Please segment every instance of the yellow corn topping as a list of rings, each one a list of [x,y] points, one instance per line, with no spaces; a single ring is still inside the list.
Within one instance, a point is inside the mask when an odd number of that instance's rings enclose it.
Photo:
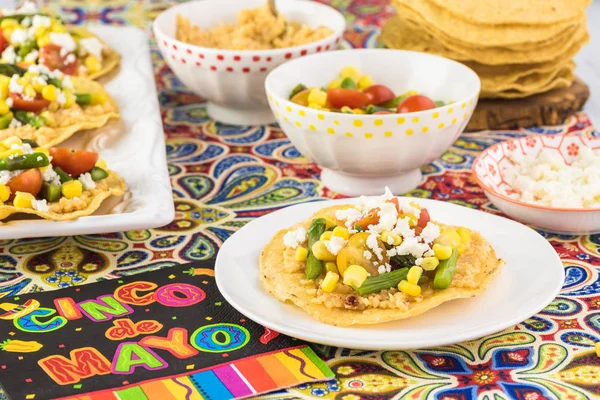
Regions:
[[[335,79],[329,83],[328,88],[339,88],[341,87],[341,83],[343,79],[344,78],[337,78]]]
[[[338,274],[334,272],[328,271],[320,286],[323,291],[330,293],[334,291],[337,284],[339,280],[339,276]]]
[[[89,73],[93,73],[99,71],[101,67],[101,64],[97,57],[89,55],[84,60],[84,64],[87,69]]]
[[[339,110],[343,113],[348,113],[352,114],[353,112],[353,111],[350,107],[346,106],[344,106]]]
[[[336,226],[336,224],[334,220],[328,217],[324,217],[326,224],[326,229],[330,229],[332,227]]]
[[[414,266],[409,269],[407,276],[407,281],[412,284],[417,285],[421,277],[424,269],[418,266]]]
[[[11,193],[10,189],[7,185],[1,184],[0,187],[0,200],[3,202],[7,201],[9,198]]]
[[[369,75],[362,75],[358,80],[357,85],[359,90],[363,90],[373,85],[375,83]]]
[[[65,104],[63,105],[65,108],[69,108],[73,106],[75,104],[76,100],[75,96],[72,92],[67,90],[63,90],[63,92],[65,96]]]
[[[99,157],[95,165],[95,166],[100,168],[105,169],[107,168],[107,164],[105,160],[103,158]]]
[[[333,273],[339,274],[339,271],[335,262],[326,262],[324,265],[326,271],[335,272]]]
[[[422,259],[421,266],[423,270],[430,271],[435,270],[439,264],[439,262],[438,258],[434,257],[425,257]],[[451,251],[450,249],[450,253],[451,255]]]
[[[390,245],[397,246],[401,244],[403,240],[402,237],[396,234],[387,231],[382,233],[380,237],[382,241],[386,244]]]
[[[421,293],[421,287],[415,284],[413,284],[405,280],[402,280],[398,285],[398,290],[407,295],[415,297],[420,295]]]
[[[471,234],[469,229],[462,227],[461,227],[457,229],[457,232],[461,239],[461,243],[466,246],[467,245],[470,243],[471,239]]]
[[[367,271],[362,267],[358,265],[350,265],[345,271],[343,275],[344,276],[343,281],[344,284],[358,288],[362,285],[368,276]]]
[[[324,107],[326,105],[327,99],[327,93],[318,88],[313,88],[310,92],[308,96],[308,100],[309,104],[316,104],[320,106],[320,107]]]
[[[37,93],[34,88],[32,84],[28,84],[24,87],[23,91],[24,95],[29,97],[34,98],[36,97]]]
[[[62,193],[66,198],[70,199],[81,196],[83,189],[82,183],[78,180],[70,180],[72,181],[65,182],[62,186]]]
[[[327,241],[325,240],[330,240],[333,235],[333,232],[329,231],[325,231],[320,237],[320,240]]]
[[[2,100],[6,99],[8,96],[9,90],[10,78],[6,76],[2,75],[0,75],[0,96]]]
[[[453,229],[444,229],[435,242],[442,245],[449,246],[453,248],[457,248],[461,243],[461,238],[459,234]]]
[[[342,79],[347,78],[347,77],[351,78],[355,81],[359,80],[361,76],[360,72],[356,67],[352,66],[345,66],[341,71],[339,75]]]
[[[41,48],[45,46],[46,45],[51,43],[49,33],[46,33],[44,34],[36,40],[38,47]]]
[[[45,86],[44,86],[41,93],[43,98],[50,101],[54,101],[56,100],[58,96],[58,91],[57,89],[54,85],[50,84]]]
[[[363,109],[356,108],[352,110],[353,114],[365,114],[365,111],[361,110]]]
[[[19,149],[12,149],[0,152],[0,158],[7,158],[14,155],[22,155],[23,153],[22,149],[18,148]]]
[[[5,19],[0,22],[0,27],[1,29],[10,28],[16,28],[19,24],[17,20],[10,18],[6,18],[8,19]]]
[[[11,148],[13,144],[15,144],[19,146],[22,146],[22,141],[19,137],[15,136],[11,136],[1,141],[0,144],[6,148],[6,149],[10,149]]]
[[[434,252],[435,256],[438,260],[444,260],[449,259],[452,253],[452,247],[438,244],[439,243],[435,243],[432,248]]]
[[[63,25],[59,23],[55,23],[57,24],[52,24],[51,28],[52,32],[61,33],[65,33],[67,32],[67,28]]]
[[[325,261],[334,261],[336,260],[336,256],[330,253],[329,251],[322,240],[319,240],[313,244],[312,249],[311,249],[314,255],[318,260]]]
[[[414,201],[412,201],[408,204],[414,208],[419,209],[420,211],[421,207],[420,204]]]
[[[295,257],[296,261],[301,262],[306,260],[308,255],[308,251],[306,248],[302,247],[298,247],[296,250]]]
[[[39,39],[48,33],[48,31],[46,27],[44,26],[39,26],[35,28],[34,32],[34,36],[36,40]]]
[[[350,234],[347,228],[337,226],[339,227],[334,228],[333,232],[333,236],[335,236],[343,238],[344,240],[348,240],[350,238]]]
[[[2,28],[2,32],[5,38],[10,38],[13,32],[14,32],[14,28],[10,27],[8,27],[3,29]]]
[[[40,115],[45,118],[47,126],[52,127],[56,125],[56,120],[53,114],[54,113],[52,113],[48,111],[43,111]]]
[[[107,99],[104,93],[99,92],[97,93],[92,93],[92,97],[91,102],[92,105],[103,104],[107,101]]]
[[[13,205],[16,207],[23,208],[32,208],[32,201],[36,199],[35,198],[32,194],[24,192],[17,191],[15,195],[15,197],[13,201]]]
[[[0,99],[0,115],[4,115],[10,112],[10,107],[7,105],[5,100],[4,99]]]

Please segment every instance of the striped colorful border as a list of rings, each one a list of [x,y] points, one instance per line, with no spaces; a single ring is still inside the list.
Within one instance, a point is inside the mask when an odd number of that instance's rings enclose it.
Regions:
[[[334,374],[323,360],[319,358],[309,346],[302,346],[249,357],[206,369],[192,371],[177,375],[150,380],[118,388],[110,389],[64,398],[70,400],[177,400],[181,399],[194,400],[216,400],[239,399],[299,385],[303,383],[323,381],[334,378]]]

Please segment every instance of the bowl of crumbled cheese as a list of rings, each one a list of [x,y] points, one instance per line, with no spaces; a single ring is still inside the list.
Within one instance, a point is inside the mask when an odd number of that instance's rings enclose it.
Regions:
[[[558,135],[554,136],[536,135],[505,141],[490,147],[479,155],[473,165],[473,173],[477,181],[493,204],[504,213],[522,222],[555,232],[569,234],[591,234],[600,232],[600,138],[595,138],[576,135]]]

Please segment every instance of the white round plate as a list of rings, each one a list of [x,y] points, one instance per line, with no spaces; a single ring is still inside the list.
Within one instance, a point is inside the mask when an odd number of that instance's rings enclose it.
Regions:
[[[537,232],[519,223],[507,219],[453,204],[433,200],[413,199],[428,209],[433,219],[444,223],[464,226],[480,232],[491,244],[499,257],[505,260],[506,264],[484,293],[473,298],[450,301],[413,318],[380,324],[345,327],[336,327],[319,322],[294,305],[279,302],[263,288],[259,280],[259,255],[263,248],[277,231],[305,220],[321,208],[337,204],[350,204],[358,199],[339,200],[307,203],[289,207],[259,218],[247,224],[225,242],[218,253],[215,269],[218,288],[228,302],[241,313],[264,326],[290,336],[316,343],[358,349],[378,350],[442,346],[479,338],[513,326],[539,312],[556,297],[565,279],[563,265],[552,246]]]

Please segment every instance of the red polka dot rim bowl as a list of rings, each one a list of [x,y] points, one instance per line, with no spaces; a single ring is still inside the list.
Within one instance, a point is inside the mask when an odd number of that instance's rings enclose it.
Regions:
[[[269,104],[281,128],[300,152],[323,168],[320,180],[331,190],[351,196],[381,194],[387,185],[394,194],[402,194],[417,187],[422,180],[421,167],[440,157],[464,130],[476,105],[481,83],[476,73],[464,65],[449,59],[424,53],[386,49],[353,49],[317,54],[292,60],[274,69],[265,82]],[[370,75],[375,83],[386,85],[396,94],[414,90],[431,98],[451,104],[433,109],[410,113],[377,115],[337,113],[308,108],[288,100],[289,93],[298,83],[319,87],[326,86],[347,66],[354,66],[363,74]]]
[[[510,196],[516,192],[505,179],[502,172],[506,167],[513,164],[508,155],[513,152],[536,157],[544,150],[551,155],[558,155],[570,166],[582,147],[588,147],[596,151],[600,150],[600,139],[577,135],[534,135],[502,142],[488,148],[479,155],[474,162],[472,170],[477,182],[491,202],[502,212],[516,220],[553,232],[578,235],[600,233],[600,207],[590,208],[563,208],[534,204],[515,199]]]
[[[336,49],[345,29],[345,20],[342,14],[330,7],[313,1],[297,0],[279,0],[275,3],[278,10],[289,21],[295,21],[314,27],[325,26],[332,30],[332,35],[318,41],[304,45],[281,49],[263,50],[229,50],[209,48],[188,44],[175,39],[176,19],[178,13],[188,18],[191,24],[205,29],[224,23],[235,23],[239,11],[264,6],[267,0],[203,0],[186,2],[170,8],[159,15],[153,23],[153,30],[160,50],[166,62],[175,74],[187,88],[208,101],[207,112],[212,118],[222,122],[237,125],[253,125],[273,123],[275,120],[268,106],[264,89],[264,81],[270,70],[287,61],[307,55]]]

